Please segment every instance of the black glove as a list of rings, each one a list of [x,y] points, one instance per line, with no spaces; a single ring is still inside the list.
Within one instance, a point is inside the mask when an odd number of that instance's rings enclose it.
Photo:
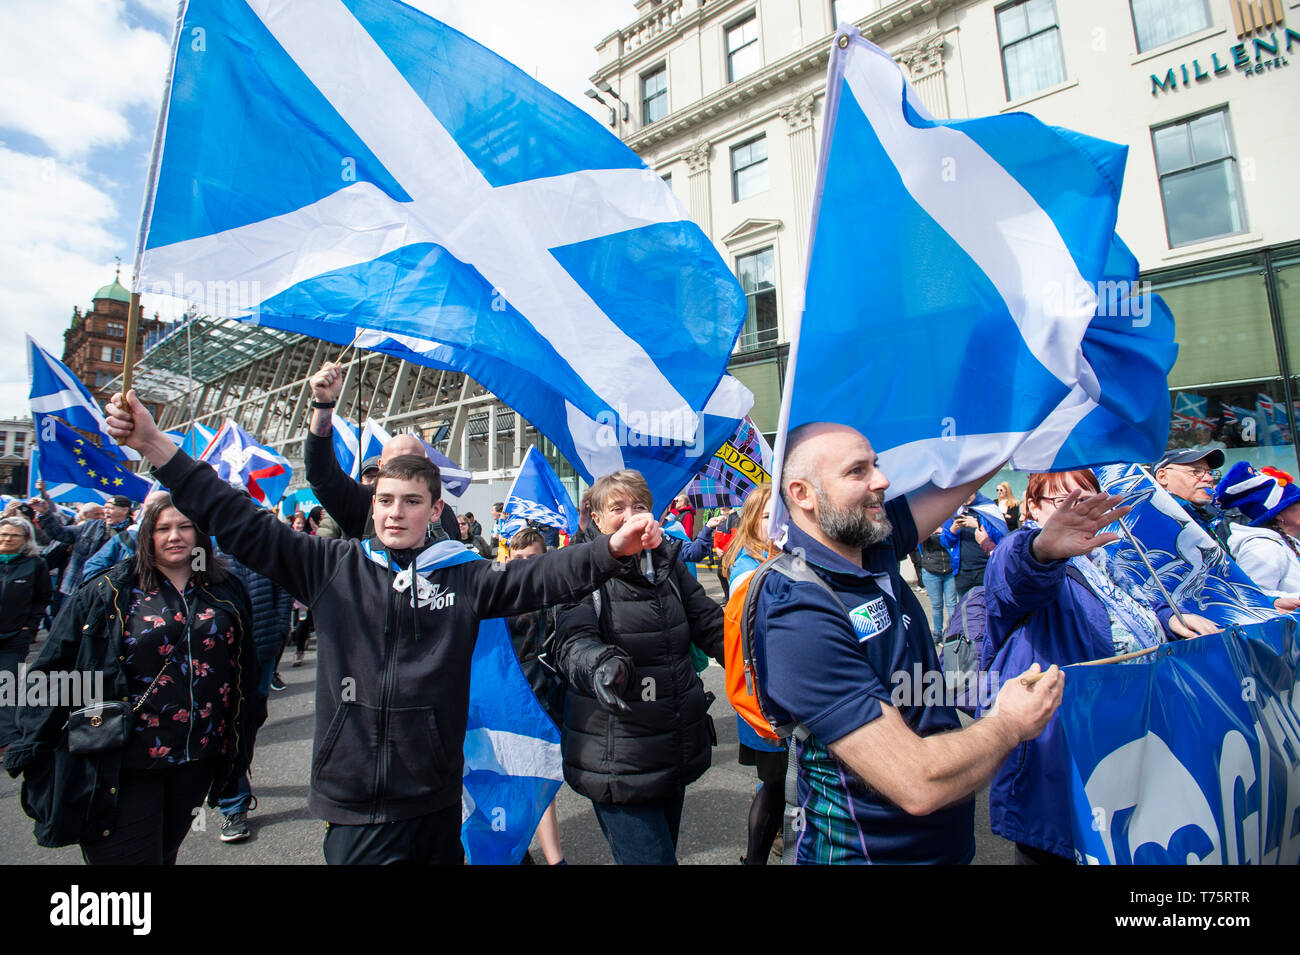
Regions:
[[[628,684],[631,675],[629,665],[622,657],[612,656],[598,665],[592,675],[592,684],[595,697],[602,707],[615,714],[632,712],[621,696]]]

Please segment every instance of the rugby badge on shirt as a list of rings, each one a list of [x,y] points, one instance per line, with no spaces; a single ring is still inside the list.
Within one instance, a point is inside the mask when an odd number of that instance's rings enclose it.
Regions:
[[[892,619],[885,598],[880,596],[871,599],[850,611],[850,619],[860,643],[892,627]]]

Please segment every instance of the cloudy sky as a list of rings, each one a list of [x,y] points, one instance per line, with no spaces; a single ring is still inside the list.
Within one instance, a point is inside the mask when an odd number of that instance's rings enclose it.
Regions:
[[[152,134],[162,95],[177,4],[174,0],[4,0],[8,21],[23,26],[7,32],[0,58],[0,207],[6,211],[6,230],[0,234],[0,283],[7,303],[0,313],[0,328],[12,346],[0,351],[0,416],[26,416],[28,384],[23,332],[59,356],[74,305],[88,309],[92,292],[112,280],[116,256],[125,263],[124,284],[133,258]],[[414,0],[411,4],[478,40],[576,104],[592,105],[582,94],[596,65],[595,43],[637,17],[631,0]]]

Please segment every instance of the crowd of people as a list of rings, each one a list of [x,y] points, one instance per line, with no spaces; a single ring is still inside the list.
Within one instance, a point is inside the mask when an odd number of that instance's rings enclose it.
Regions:
[[[87,863],[174,863],[195,808],[205,800],[223,812],[222,841],[247,840],[255,798],[247,770],[288,643],[298,666],[316,634],[316,694],[308,809],[327,823],[322,850],[328,863],[460,863],[461,785],[471,657],[480,619],[505,617],[526,680],[560,730],[564,781],[590,805],[617,864],[674,864],[687,788],[709,769],[717,735],[700,671],[712,660],[733,670],[733,638],[745,646],[744,683],[767,725],[737,715],[740,761],[757,771],[742,863],[765,864],[775,849],[797,863],[968,863],[974,855],[975,794],[989,784],[992,830],[1012,842],[1020,864],[1074,864],[1066,757],[1056,717],[1068,664],[1120,656],[1214,632],[1215,623],[1136,593],[1108,577],[1097,551],[1117,536],[1102,530],[1126,513],[1088,471],[1030,474],[1022,499],[1003,481],[993,501],[978,492],[990,477],[886,500],[889,483],[866,436],[843,425],[807,424],[788,435],[780,488],[759,484],[738,509],[703,516],[681,495],[659,516],[644,477],[627,469],[598,477],[582,497],[576,534],[531,525],[508,536],[503,504],[495,504],[487,525],[444,504],[440,474],[414,436],[396,436],[351,479],[333,456],[332,414],[343,380],[335,364],[316,373],[304,463],[319,506],[282,520],[175,447],[131,393],[108,406],[109,433],[147,459],[160,486],[136,511],[125,497],[82,507],[71,521],[43,495],[8,507],[0,522],[0,670],[15,675],[41,630],[48,630],[30,670],[102,673],[108,701],[92,714],[58,705],[0,709],[0,745],[7,771],[24,777],[24,801],[42,845],[79,844]],[[1151,468],[1155,479],[1284,612],[1300,605],[1300,493],[1288,475],[1238,462],[1224,477],[1222,449],[1171,450]],[[984,665],[1004,679],[974,721],[944,702],[899,697],[892,674],[941,669],[937,644],[973,601],[982,605]],[[536,832],[547,864],[565,863],[554,803]],[[717,555],[726,609],[696,579],[695,561]],[[928,617],[901,569],[910,557],[932,608]],[[778,493],[789,523],[779,544],[770,521]]]

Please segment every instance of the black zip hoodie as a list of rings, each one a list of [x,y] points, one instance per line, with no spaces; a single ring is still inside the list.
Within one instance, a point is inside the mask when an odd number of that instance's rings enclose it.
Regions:
[[[179,452],[154,474],[171,492],[176,506],[198,524],[213,531],[222,550],[282,586],[313,611],[318,637],[316,716],[309,808],[318,817],[335,823],[364,824],[412,819],[460,803],[472,653],[481,619],[507,616],[580,599],[625,565],[609,554],[608,537],[529,560],[498,564],[477,559],[428,573],[434,591],[413,608],[413,587],[400,593],[392,587],[398,571],[408,565],[419,551],[386,553],[377,541],[331,540],[295,532],[217,477],[214,471]],[[439,544],[463,553],[462,543],[450,541]]]

